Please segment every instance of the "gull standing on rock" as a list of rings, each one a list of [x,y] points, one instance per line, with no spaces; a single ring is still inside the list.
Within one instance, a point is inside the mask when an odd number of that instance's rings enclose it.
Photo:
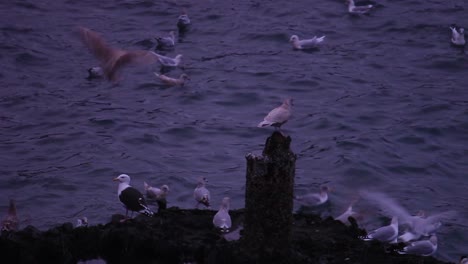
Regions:
[[[457,46],[463,46],[466,44],[464,36],[464,28],[458,27],[458,28],[454,25],[453,24],[450,28],[452,32],[452,36],[451,40],[452,44],[456,45]]]
[[[356,6],[354,0],[347,0],[344,2],[348,3],[348,12],[352,14],[363,14],[368,12],[375,6],[371,4],[366,5],[362,5]]]
[[[119,182],[118,191],[118,195],[119,199],[124,205],[126,209],[126,217],[128,217],[128,210],[132,210],[132,215],[134,211],[135,211],[150,217],[154,216],[155,213],[148,207],[144,198],[142,194],[138,190],[134,188],[129,185],[130,181],[130,177],[126,174],[122,174],[112,180]]]
[[[355,219],[361,216],[360,215],[360,214],[353,210],[353,207],[354,205],[357,201],[357,199],[356,199],[349,205],[345,212],[335,218],[335,220],[340,221],[346,225],[349,225],[350,223],[348,219],[350,217],[354,218]]]
[[[208,208],[210,207],[210,193],[209,191],[205,186],[207,182],[206,178],[204,177],[200,177],[198,180],[197,186],[194,191],[194,198],[196,201],[197,202],[196,207],[197,208],[200,203],[204,205]]]
[[[391,224],[386,226],[381,227],[369,233],[364,239],[366,241],[373,240],[377,240],[383,242],[395,243],[397,242],[398,230],[398,218],[394,216],[392,219]]]
[[[299,37],[296,35],[292,35],[290,39],[290,43],[291,42],[294,49],[302,50],[303,49],[313,48],[317,48],[319,44],[323,42],[325,38],[325,36],[319,37],[315,36],[311,39],[309,39],[299,40]]]
[[[228,197],[224,197],[221,204],[220,208],[213,218],[213,222],[214,226],[221,229],[221,232],[229,232],[230,227],[231,229],[232,223],[231,218],[229,214],[230,202],[230,198]]]
[[[319,193],[312,193],[301,196],[296,196],[295,199],[298,203],[304,206],[308,206],[308,207],[321,205],[328,201],[328,193],[330,190],[328,186],[322,186]]]
[[[157,48],[158,49],[173,49],[175,45],[175,35],[174,31],[170,31],[169,34],[169,36],[161,37],[157,37],[156,39],[158,43]]]
[[[184,73],[180,75],[180,77],[176,79],[177,78],[172,78],[165,75],[154,72],[155,76],[160,79],[163,83],[169,86],[184,86],[185,82],[190,79],[187,74]]]
[[[150,185],[145,182],[144,183],[144,188],[146,192],[147,197],[150,198],[157,200],[165,200],[169,191],[169,189],[168,185],[163,185],[159,188],[150,186]]]
[[[289,98],[283,101],[282,105],[270,111],[263,121],[258,124],[258,127],[272,126],[276,128],[280,128],[283,124],[287,122],[291,116],[293,101],[293,99]]]
[[[114,48],[108,45],[104,39],[96,32],[84,27],[78,27],[83,42],[87,47],[101,63],[101,68],[106,78],[114,82],[118,81],[118,71],[126,66],[134,64],[151,64],[156,62],[160,59],[154,52],[141,50],[129,51]]]
[[[408,254],[424,256],[428,256],[432,255],[436,252],[437,248],[437,239],[436,235],[432,235],[429,239],[412,242],[411,244],[405,247],[404,247],[402,251],[399,251],[400,254]]]

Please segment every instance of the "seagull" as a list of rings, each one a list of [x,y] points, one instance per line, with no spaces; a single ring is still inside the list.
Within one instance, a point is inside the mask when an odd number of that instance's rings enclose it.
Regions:
[[[180,75],[180,77],[176,79],[177,78],[172,78],[165,75],[154,72],[155,76],[159,78],[163,83],[169,86],[184,86],[185,82],[190,79],[187,74],[184,73]]]
[[[399,240],[406,242],[411,240],[415,240],[423,236],[429,236],[434,233],[442,225],[441,220],[456,217],[456,211],[448,211],[435,214],[428,216],[423,211],[414,216],[408,213],[408,211],[391,198],[384,194],[376,192],[362,191],[361,196],[379,205],[380,208],[392,215],[397,216],[401,225],[406,225],[407,229],[405,233],[399,237]]]
[[[191,22],[186,12],[184,11],[178,18],[178,19],[177,25],[179,32],[184,32],[188,30],[191,24]]]
[[[283,124],[287,122],[291,116],[291,110],[293,103],[293,99],[289,98],[283,101],[282,105],[270,111],[264,119],[263,121],[258,124],[258,127],[273,126],[276,128],[280,128]]]
[[[124,205],[126,209],[126,218],[128,215],[128,210],[134,211],[135,211],[150,217],[154,216],[155,213],[150,209],[149,209],[143,196],[138,190],[134,188],[129,185],[130,181],[130,177],[126,174],[122,174],[112,180],[119,182],[118,191],[118,195],[119,199]]]
[[[159,188],[150,186],[145,181],[144,184],[144,188],[146,192],[146,194],[148,198],[152,198],[158,200],[162,200],[166,199],[169,189],[168,185],[163,185]]]
[[[105,75],[103,69],[101,67],[97,66],[96,67],[92,67],[88,69],[88,74],[89,72],[88,79],[102,78]]]
[[[323,42],[325,38],[325,36],[319,37],[315,36],[311,39],[309,39],[299,40],[299,37],[296,35],[292,35],[290,39],[290,41],[292,44],[294,49],[302,50],[303,49],[312,48],[316,48],[319,44]]]
[[[82,41],[85,45],[101,63],[101,68],[106,78],[114,82],[118,81],[118,76],[117,72],[123,67],[134,64],[151,64],[156,62],[160,59],[155,52],[141,50],[129,51],[114,48],[107,44],[105,40],[96,32],[84,27],[78,27]]]
[[[80,217],[82,218],[78,218],[77,221],[76,227],[87,227],[88,225],[88,221],[87,217]]]
[[[454,45],[459,46],[463,46],[466,44],[464,36],[464,28],[458,27],[458,28],[454,25],[453,24],[450,28],[452,32],[452,36],[451,41]]]
[[[9,205],[8,214],[2,222],[1,232],[2,231],[16,231],[18,228],[19,224],[19,220],[17,216],[16,204],[14,200],[12,199],[10,199]]]
[[[404,247],[403,250],[398,252],[398,253],[403,254],[410,254],[415,255],[428,256],[432,255],[436,252],[437,248],[437,239],[436,235],[432,235],[429,239],[412,242],[410,245]]]
[[[354,204],[357,202],[357,198],[355,201],[351,202],[351,203],[348,207],[345,212],[335,218],[335,220],[339,221],[346,225],[349,225],[350,223],[348,219],[350,217],[355,218],[355,219],[359,217],[360,216],[359,213],[355,212],[353,209]]]
[[[397,243],[398,229],[398,218],[394,216],[392,219],[391,224],[386,226],[381,227],[369,233],[364,239],[366,241],[373,240],[377,240],[383,242]]]
[[[322,186],[320,189],[320,193],[312,193],[301,196],[297,196],[296,195],[295,200],[299,202],[301,205],[310,207],[311,206],[317,206],[323,204],[328,201],[328,193],[330,190],[328,186]]]
[[[175,45],[175,35],[174,31],[170,31],[169,34],[169,36],[161,37],[157,37],[156,39],[158,43],[157,48],[158,49],[173,49]]]
[[[220,231],[222,232],[228,232],[232,225],[231,218],[229,214],[230,201],[230,197],[224,197],[221,204],[219,211],[215,214],[213,218],[213,222],[214,226],[222,230]]]
[[[460,259],[459,264],[468,264],[468,257],[466,256],[461,256]]]
[[[197,186],[194,191],[194,199],[195,199],[197,203],[196,207],[198,208],[198,206],[200,203],[204,205],[209,208],[210,206],[210,194],[209,190],[205,187],[205,185],[207,181],[205,177],[200,177],[198,180]]]
[[[155,53],[152,53],[157,56],[157,61],[164,67],[175,67],[179,66],[180,62],[181,62],[182,56],[181,54],[176,55],[176,57],[172,58]]]
[[[346,3],[348,3],[348,12],[352,14],[363,14],[368,12],[375,6],[371,4],[363,5],[356,6],[354,0],[346,0]]]

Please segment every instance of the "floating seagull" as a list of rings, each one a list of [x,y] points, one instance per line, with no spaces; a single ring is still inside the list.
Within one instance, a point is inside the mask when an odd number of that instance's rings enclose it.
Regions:
[[[311,48],[315,48],[321,43],[324,41],[325,36],[319,37],[315,36],[311,39],[309,39],[299,40],[299,37],[296,35],[292,35],[290,39],[290,41],[295,49],[301,50],[304,49]]]
[[[184,86],[185,82],[190,79],[187,74],[184,73],[180,75],[180,76],[178,79],[169,77],[165,75],[154,72],[155,76],[159,78],[162,82],[169,86],[176,86],[181,85],[179,86]]]
[[[452,36],[451,41],[454,45],[459,46],[463,46],[466,44],[464,36],[464,28],[458,27],[458,28],[454,25],[453,24],[450,28],[452,31]]]
[[[276,128],[280,128],[283,124],[287,122],[291,116],[291,110],[293,103],[293,99],[289,98],[283,101],[282,105],[270,111],[263,121],[258,124],[258,127],[273,126]]]
[[[364,239],[366,241],[373,240],[377,240],[383,242],[397,243],[398,229],[398,218],[394,216],[392,219],[391,224],[386,226],[381,227],[369,233]]]
[[[398,252],[398,253],[403,254],[408,254],[424,256],[428,256],[432,255],[436,252],[437,248],[437,239],[436,235],[432,235],[429,239],[412,242],[410,245],[404,247],[403,250]]]
[[[213,222],[214,226],[221,229],[221,232],[228,232],[232,225],[231,218],[229,214],[230,202],[230,198],[228,197],[224,197],[221,204],[219,211],[215,214],[213,218]]]
[[[323,204],[328,201],[328,192],[330,191],[329,187],[325,186],[322,186],[319,193],[312,193],[301,196],[297,196],[296,195],[295,200],[299,202],[301,205],[310,207],[311,206],[317,206]]]
[[[168,185],[162,185],[161,188],[153,187],[144,182],[144,188],[146,192],[147,197],[150,198],[158,200],[165,200],[169,191],[169,189]]]
[[[170,31],[169,34],[169,36],[161,37],[157,37],[156,39],[158,43],[157,48],[158,49],[173,49],[175,45],[175,35],[174,31]]]
[[[102,68],[97,66],[98,67],[92,67],[88,69],[88,79],[102,78],[105,75],[103,70]]]
[[[16,231],[18,228],[19,224],[19,220],[17,216],[16,204],[14,200],[12,199],[10,199],[8,214],[2,222],[1,232],[2,231]]]
[[[179,31],[180,32],[182,33],[187,31],[189,28],[191,24],[191,22],[186,12],[184,11],[178,18],[177,26]]]
[[[198,180],[197,186],[194,191],[194,197],[197,203],[196,207],[198,208],[198,206],[200,203],[204,205],[209,208],[210,206],[210,194],[209,190],[205,187],[205,185],[207,181],[205,177],[200,177]]]
[[[82,218],[78,218],[77,221],[76,227],[87,227],[88,225],[88,221],[87,217],[80,217]]]
[[[157,59],[163,67],[175,67],[179,66],[180,62],[181,62],[182,56],[181,54],[176,55],[176,57],[174,58],[172,58],[155,53],[152,54],[156,55]]]
[[[391,198],[384,194],[376,192],[362,191],[361,196],[379,205],[382,210],[387,212],[392,215],[397,216],[400,224],[402,225],[406,225],[407,229],[405,233],[399,237],[399,240],[406,242],[412,240],[418,239],[422,236],[428,236],[434,233],[441,225],[441,220],[455,217],[457,215],[455,211],[448,211],[431,215],[426,217],[426,215],[423,211],[414,216],[408,213],[408,211]]]
[[[112,180],[119,182],[118,191],[118,195],[119,199],[124,205],[126,209],[126,216],[128,216],[128,210],[134,211],[135,211],[150,217],[154,216],[155,213],[149,209],[143,196],[138,190],[134,188],[129,185],[130,181],[130,177],[126,174],[122,174]]]
[[[346,0],[346,1],[348,4],[348,12],[352,14],[363,14],[368,12],[375,6],[371,4],[363,5],[356,6],[354,0]]]
[[[102,70],[107,79],[114,81],[118,81],[117,72],[123,67],[134,64],[151,64],[156,62],[160,59],[154,52],[141,50],[129,51],[114,48],[108,45],[104,39],[96,32],[84,27],[79,27],[79,30],[82,41],[100,62]]]

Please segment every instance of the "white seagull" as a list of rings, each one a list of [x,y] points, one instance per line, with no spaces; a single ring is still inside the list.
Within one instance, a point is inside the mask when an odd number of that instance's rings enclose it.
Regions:
[[[352,209],[354,205],[357,201],[357,199],[356,199],[349,205],[345,212],[335,218],[335,220],[337,220],[345,224],[345,225],[349,225],[350,223],[348,219],[350,217],[354,218],[355,219],[359,217],[361,215]]]
[[[412,242],[410,245],[404,247],[402,251],[399,251],[400,254],[408,254],[424,256],[430,256],[434,254],[436,252],[437,248],[437,239],[436,235],[432,235],[429,239]]]
[[[258,127],[272,126],[276,128],[280,128],[283,124],[287,122],[291,116],[292,112],[293,99],[289,98],[283,101],[282,105],[270,111],[264,119],[263,121],[258,124]]]
[[[126,174],[122,174],[112,180],[119,182],[118,191],[118,196],[119,200],[123,203],[126,209],[126,218],[128,215],[128,210],[132,210],[132,215],[134,211],[135,211],[150,217],[154,216],[155,213],[148,207],[144,198],[142,194],[138,190],[134,188],[129,185],[130,181],[130,177]]]
[[[152,53],[157,57],[158,62],[164,67],[177,67],[179,66],[181,62],[182,56],[181,54],[176,55],[176,57],[172,58],[162,55],[156,53]]]
[[[397,242],[398,230],[398,218],[394,216],[392,219],[391,224],[386,226],[381,227],[369,233],[364,239],[366,241],[373,240],[377,240],[383,242],[395,243]]]
[[[100,66],[106,78],[114,82],[118,81],[118,71],[126,66],[134,64],[151,64],[159,61],[159,57],[154,52],[141,50],[128,51],[114,48],[107,44],[105,40],[96,32],[84,27],[78,27],[82,41],[100,62]]]
[[[290,42],[291,42],[294,49],[303,50],[301,49],[315,48],[324,41],[325,37],[326,36],[319,37],[315,36],[311,39],[307,39],[299,40],[299,37],[296,35],[292,35],[290,38]]]
[[[198,209],[198,206],[200,203],[204,205],[208,208],[210,207],[210,194],[209,190],[205,187],[207,181],[205,177],[200,177],[198,180],[197,186],[195,189],[193,194],[196,201],[197,202],[196,206]]]
[[[456,26],[451,26],[450,28],[452,32],[452,36],[451,41],[454,45],[459,46],[463,46],[466,44],[464,36],[464,28],[458,28],[458,30]]]
[[[220,208],[213,218],[213,222],[214,226],[218,228],[223,232],[229,232],[230,227],[231,229],[232,223],[231,218],[229,214],[230,202],[230,198],[228,197],[224,197],[221,204]]]
[[[160,49],[170,49],[174,48],[175,44],[175,35],[174,31],[170,31],[168,36],[162,37],[156,37],[156,39],[158,43],[157,48]]]
[[[313,206],[317,206],[323,204],[328,201],[328,193],[331,189],[327,186],[322,186],[319,193],[312,193],[306,194],[302,196],[296,196],[295,199],[298,203],[304,206],[309,206],[309,207]]]
[[[167,185],[163,185],[159,188],[150,186],[150,185],[145,182],[144,183],[144,188],[146,192],[147,197],[150,198],[158,200],[165,200],[169,191],[169,186]]]
[[[354,0],[346,0],[346,1],[348,4],[348,12],[352,14],[363,14],[369,12],[374,6],[371,4],[366,5],[362,5],[356,6]]]
[[[184,86],[185,82],[190,79],[187,74],[183,73],[184,74],[181,74],[179,78],[175,78],[169,77],[165,75],[154,72],[155,76],[160,79],[163,83],[169,86]]]

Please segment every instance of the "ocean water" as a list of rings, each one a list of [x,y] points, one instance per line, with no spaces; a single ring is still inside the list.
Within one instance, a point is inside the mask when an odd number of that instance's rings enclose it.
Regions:
[[[116,195],[117,185],[111,180],[123,172],[132,176],[132,185],[142,190],[144,181],[157,186],[168,183],[171,190],[168,199],[169,205],[192,209],[195,205],[192,195],[198,177],[206,176],[215,209],[224,196],[231,196],[232,208],[243,208],[244,200],[246,153],[259,153],[273,128],[256,128],[266,114],[288,97],[294,98],[293,118],[283,126],[283,131],[292,137],[292,149],[298,156],[295,184],[297,194],[318,190],[320,185],[327,184],[333,188],[327,212],[334,216],[339,215],[360,190],[375,190],[391,196],[412,213],[422,210],[432,213],[454,210],[458,216],[446,220],[439,232],[439,249],[435,257],[455,262],[461,254],[468,254],[468,92],[468,55],[462,50],[451,45],[449,26],[454,23],[468,28],[468,2],[461,0],[382,0],[370,15],[350,16],[343,1],[196,1],[86,1],[18,0],[0,2],[0,88],[0,215],[6,214],[9,198],[16,199],[22,227],[31,224],[43,229],[86,215],[91,224],[106,223],[112,214],[125,212]],[[87,80],[87,69],[99,64],[79,40],[76,27],[84,26],[99,32],[112,46],[120,48],[153,50],[156,45],[154,37],[176,29],[177,17],[184,8],[194,24],[185,35],[177,35],[176,50],[164,52],[169,56],[183,54],[183,69],[175,69],[166,74],[174,77],[185,71],[192,79],[183,87],[165,87],[151,73],[160,70],[159,65],[126,68],[122,73],[122,80],[117,86],[105,80]],[[326,35],[325,44],[316,50],[295,52],[288,41],[292,33],[304,38]],[[365,227],[371,229],[387,223],[390,216],[381,210],[367,206],[365,201],[356,203],[356,209],[368,212]]]

